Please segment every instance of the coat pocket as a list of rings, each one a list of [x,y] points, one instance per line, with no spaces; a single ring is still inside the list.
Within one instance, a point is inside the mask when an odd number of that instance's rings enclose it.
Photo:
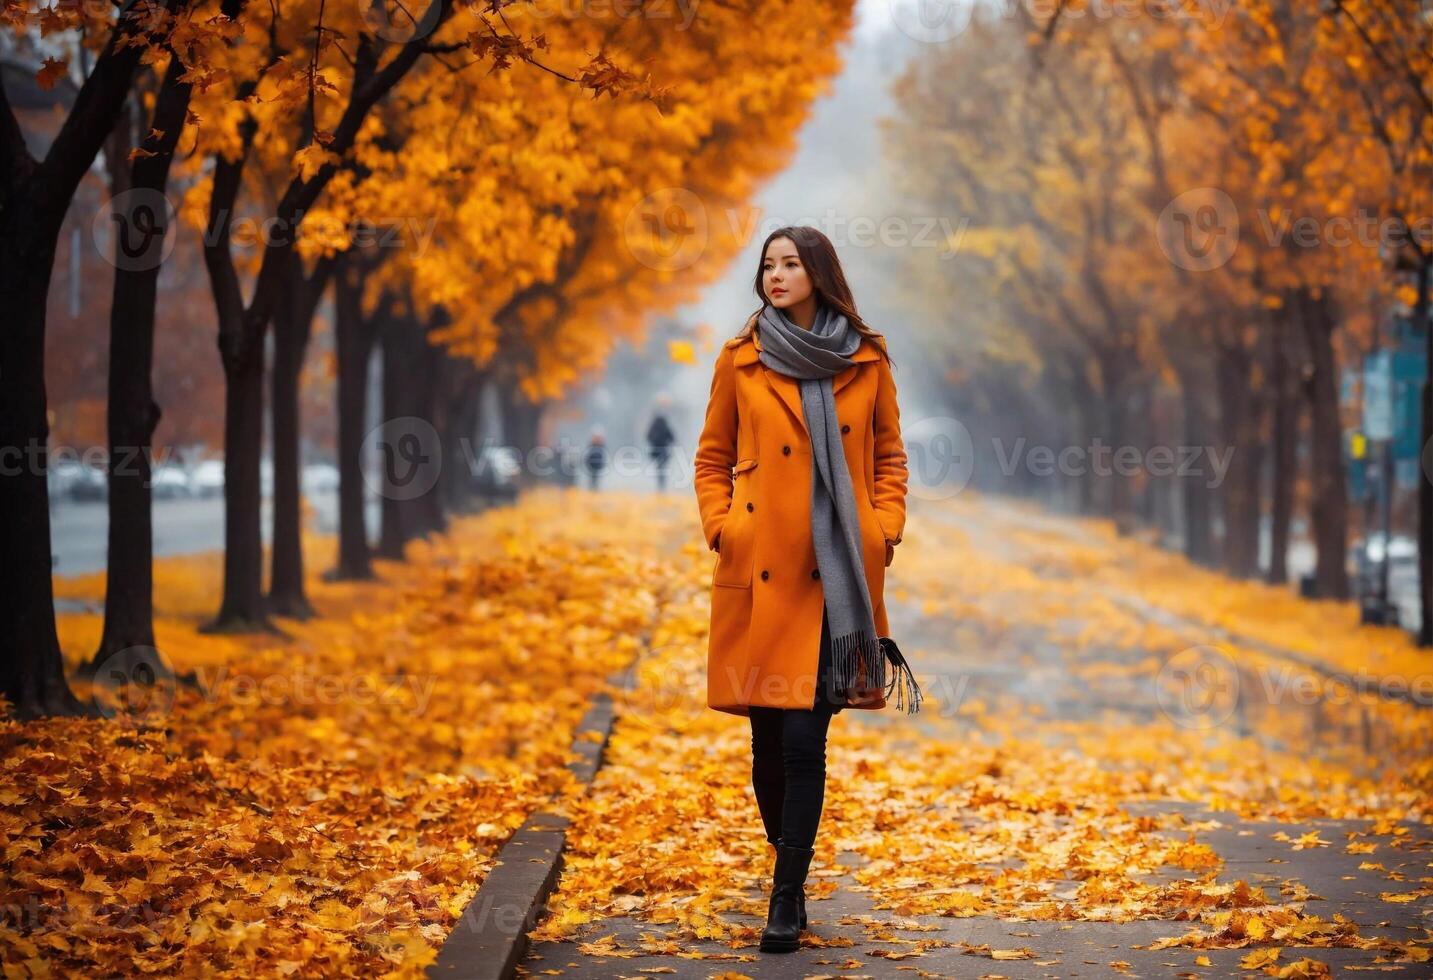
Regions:
[[[758,462],[754,457],[738,461],[734,469],[733,501],[721,528],[719,555],[713,578],[713,584],[738,587],[751,587],[756,537],[755,513],[746,506],[752,502],[752,473]]]

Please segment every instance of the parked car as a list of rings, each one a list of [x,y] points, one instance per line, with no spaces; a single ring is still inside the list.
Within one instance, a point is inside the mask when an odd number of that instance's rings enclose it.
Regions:
[[[194,495],[204,498],[210,498],[222,495],[224,490],[225,481],[224,460],[210,459],[202,462],[196,467],[191,476],[191,485]]]
[[[165,464],[157,467],[151,472],[151,491],[154,499],[166,499],[187,498],[193,495],[189,474],[180,466],[173,464]]]
[[[507,446],[485,446],[478,455],[474,465],[472,480],[474,492],[483,496],[512,500],[517,496],[521,466],[517,449]]]
[[[340,477],[337,467],[329,463],[310,463],[303,468],[301,476],[301,483],[304,494],[330,494],[338,492]]]
[[[85,466],[76,460],[62,458],[48,462],[47,473],[47,481],[49,494],[52,500],[71,498],[74,486],[80,480],[84,479]]]
[[[1410,536],[1394,534],[1387,549],[1392,567],[1416,563],[1418,555],[1417,541]],[[1380,532],[1375,532],[1366,538],[1356,541],[1353,549],[1355,556],[1368,566],[1377,566],[1382,563],[1384,554],[1384,535]]]
[[[70,498],[79,501],[103,501],[108,499],[108,475],[105,470],[91,465],[79,464],[70,488]]]

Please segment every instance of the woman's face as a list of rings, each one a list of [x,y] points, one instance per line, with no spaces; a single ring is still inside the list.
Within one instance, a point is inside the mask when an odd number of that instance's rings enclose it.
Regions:
[[[794,241],[785,237],[777,237],[768,244],[763,263],[763,289],[768,301],[773,307],[785,309],[800,304],[812,296],[812,284],[801,262]]]

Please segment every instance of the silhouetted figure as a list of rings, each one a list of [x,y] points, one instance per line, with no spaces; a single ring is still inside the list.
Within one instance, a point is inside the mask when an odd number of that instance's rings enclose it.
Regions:
[[[584,461],[589,474],[592,489],[597,489],[601,473],[606,466],[608,454],[605,444],[605,439],[600,429],[594,429],[586,452]]]
[[[653,419],[647,431],[646,437],[650,447],[650,454],[656,465],[658,490],[666,490],[666,472],[671,453],[671,447],[676,440],[675,434],[663,414],[657,414]]]

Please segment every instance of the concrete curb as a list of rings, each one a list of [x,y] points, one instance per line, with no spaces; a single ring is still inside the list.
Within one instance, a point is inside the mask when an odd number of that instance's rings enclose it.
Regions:
[[[495,864],[447,937],[436,961],[426,971],[427,977],[463,980],[510,980],[528,948],[528,932],[536,926],[561,873],[568,819],[546,811],[534,811],[499,851]],[[616,715],[611,696],[604,691],[595,696],[574,733],[572,751],[580,757],[567,765],[586,791],[602,763]],[[626,689],[631,681],[630,668],[611,679],[620,688]]]

